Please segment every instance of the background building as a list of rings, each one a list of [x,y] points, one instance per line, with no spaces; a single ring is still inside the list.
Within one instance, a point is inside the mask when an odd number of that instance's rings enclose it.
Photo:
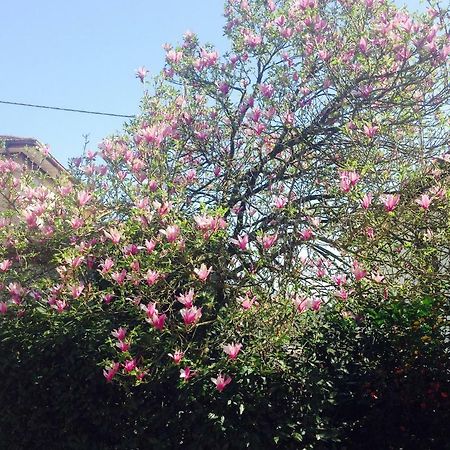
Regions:
[[[9,158],[33,171],[40,171],[51,179],[55,179],[67,170],[50,154],[47,154],[41,150],[45,146],[36,139],[32,138],[25,138],[10,136],[4,136],[0,135],[0,158]]]

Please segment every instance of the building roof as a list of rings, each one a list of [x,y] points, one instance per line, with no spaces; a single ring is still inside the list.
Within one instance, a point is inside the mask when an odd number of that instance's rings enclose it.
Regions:
[[[3,147],[0,147],[0,156],[8,156],[23,163],[30,168],[39,169],[50,177],[55,178],[62,173],[67,172],[64,166],[61,164],[50,154],[46,155],[38,150],[44,146],[37,139],[11,136],[4,135],[0,135],[0,143],[4,143]]]

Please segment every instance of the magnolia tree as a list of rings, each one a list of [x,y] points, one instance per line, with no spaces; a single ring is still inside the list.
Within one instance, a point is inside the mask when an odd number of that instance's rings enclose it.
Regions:
[[[180,46],[165,45],[166,63],[161,75],[149,83],[145,67],[136,72],[145,89],[140,115],[125,126],[123,134],[104,139],[97,151],[89,151],[73,161],[73,170],[48,188],[36,184],[36,178],[11,160],[1,162],[3,195],[8,205],[2,213],[3,260],[0,311],[5,321],[24,320],[31,314],[61,315],[106,314],[114,311],[117,319],[110,331],[110,351],[102,362],[105,380],[136,384],[159,381],[176,372],[180,388],[224,395],[247,388],[249,374],[294,376],[286,361],[302,362],[303,336],[311,326],[332,320],[356,323],[374,318],[380,323],[379,310],[419,301],[433,320],[419,338],[420,342],[445,340],[444,310],[449,288],[449,198],[448,56],[450,52],[448,11],[435,3],[423,15],[412,15],[383,0],[227,0],[224,31],[231,49],[221,55],[212,45],[202,45],[194,33],[186,33]]]

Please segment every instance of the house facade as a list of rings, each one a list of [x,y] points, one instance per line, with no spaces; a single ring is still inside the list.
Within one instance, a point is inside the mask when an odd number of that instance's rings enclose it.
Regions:
[[[44,175],[51,179],[57,179],[61,174],[66,172],[66,169],[52,156],[41,151],[44,145],[36,139],[32,138],[26,138],[11,136],[0,135],[0,158],[6,158],[11,159],[25,167],[31,170],[40,172]]]
[[[56,180],[63,174],[68,172],[54,157],[42,150],[45,147],[37,139],[0,135],[0,160],[11,160],[19,164],[33,175],[38,175],[33,177],[37,184],[43,186],[54,189]],[[5,210],[8,204],[11,205],[11,200],[5,188],[0,186],[0,211]]]

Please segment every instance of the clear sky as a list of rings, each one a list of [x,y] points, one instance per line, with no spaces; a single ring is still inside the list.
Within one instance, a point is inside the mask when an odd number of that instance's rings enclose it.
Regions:
[[[188,29],[197,33],[201,41],[215,43],[221,50],[227,46],[222,34],[223,18],[223,0],[39,0],[0,0],[0,47],[1,51],[0,72],[0,100],[64,107],[131,115],[137,113],[139,102],[143,89],[133,73],[142,64],[150,70],[150,75],[156,75],[163,66],[164,54],[162,46],[165,42],[176,43]],[[61,163],[66,164],[68,158],[81,154],[84,142],[83,135],[89,134],[89,148],[95,149],[102,138],[121,129],[124,119],[21,107],[0,104],[0,135],[12,135],[36,138],[50,146],[53,154]],[[419,0],[402,0],[412,9],[419,8]]]

